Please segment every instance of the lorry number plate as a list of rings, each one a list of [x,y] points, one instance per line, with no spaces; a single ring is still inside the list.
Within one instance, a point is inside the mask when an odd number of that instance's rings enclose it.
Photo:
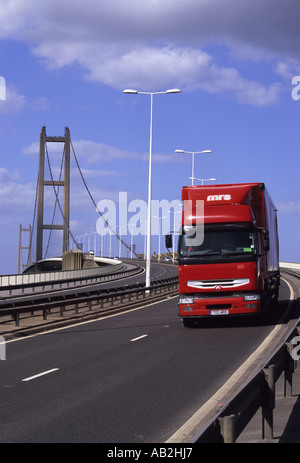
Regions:
[[[229,311],[224,309],[220,310],[212,310],[210,311],[210,315],[228,315]]]

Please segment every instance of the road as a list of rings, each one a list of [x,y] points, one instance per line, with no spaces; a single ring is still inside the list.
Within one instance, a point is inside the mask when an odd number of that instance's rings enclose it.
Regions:
[[[213,395],[260,344],[272,330],[286,306],[289,298],[289,289],[283,281],[280,292],[281,303],[273,319],[261,326],[245,320],[214,320],[195,329],[185,329],[177,315],[177,297],[144,308],[86,323],[7,343],[6,361],[0,361],[1,412],[0,417],[0,442],[92,442],[123,443],[164,442],[199,408]]]
[[[46,283],[45,287],[41,286],[34,286],[34,291],[31,285],[26,286],[23,288],[14,287],[2,289],[0,286],[0,301],[22,298],[22,300],[31,299],[33,295],[46,294],[58,291],[62,294],[74,293],[74,286],[77,292],[83,291],[85,292],[90,286],[94,289],[101,288],[114,288],[139,283],[145,283],[145,265],[143,261],[139,261],[138,264],[143,270],[143,272],[130,274],[130,271],[126,277],[119,277],[119,272],[116,272],[113,279],[100,282],[85,283],[85,279],[83,279],[84,283],[80,286],[80,281],[68,282],[57,282]],[[155,281],[172,277],[178,276],[178,266],[162,263],[160,264],[152,262],[151,267],[151,280]],[[133,266],[130,261],[125,262],[121,272],[129,269],[136,268],[136,265]]]

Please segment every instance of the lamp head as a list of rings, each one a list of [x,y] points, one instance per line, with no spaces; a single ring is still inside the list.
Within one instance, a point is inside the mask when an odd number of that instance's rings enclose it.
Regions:
[[[130,89],[127,89],[123,90],[123,93],[128,94],[136,94],[139,92],[136,90]]]

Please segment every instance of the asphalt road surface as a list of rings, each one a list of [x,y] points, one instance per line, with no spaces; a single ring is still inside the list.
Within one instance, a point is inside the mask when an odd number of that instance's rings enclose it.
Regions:
[[[90,442],[123,443],[164,442],[208,400],[252,353],[272,330],[287,305],[290,293],[287,286],[283,281],[280,292],[281,303],[274,316],[263,325],[244,319],[211,320],[194,329],[185,329],[177,313],[177,297],[144,308],[7,343],[6,348],[6,361],[0,361],[0,442]]]

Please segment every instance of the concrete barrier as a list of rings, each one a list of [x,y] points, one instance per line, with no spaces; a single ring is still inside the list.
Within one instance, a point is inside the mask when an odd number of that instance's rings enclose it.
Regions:
[[[41,273],[25,274],[18,274],[6,275],[0,276],[0,287],[16,286],[27,285],[31,285],[44,282],[46,283],[58,281],[63,280],[71,280],[89,277],[92,277],[121,269],[123,264],[122,261],[114,259],[105,259],[105,265],[94,268],[89,268],[77,270],[58,271]]]
[[[280,262],[280,267],[283,268],[288,268],[298,270],[300,270],[300,263],[294,263],[284,262]]]

